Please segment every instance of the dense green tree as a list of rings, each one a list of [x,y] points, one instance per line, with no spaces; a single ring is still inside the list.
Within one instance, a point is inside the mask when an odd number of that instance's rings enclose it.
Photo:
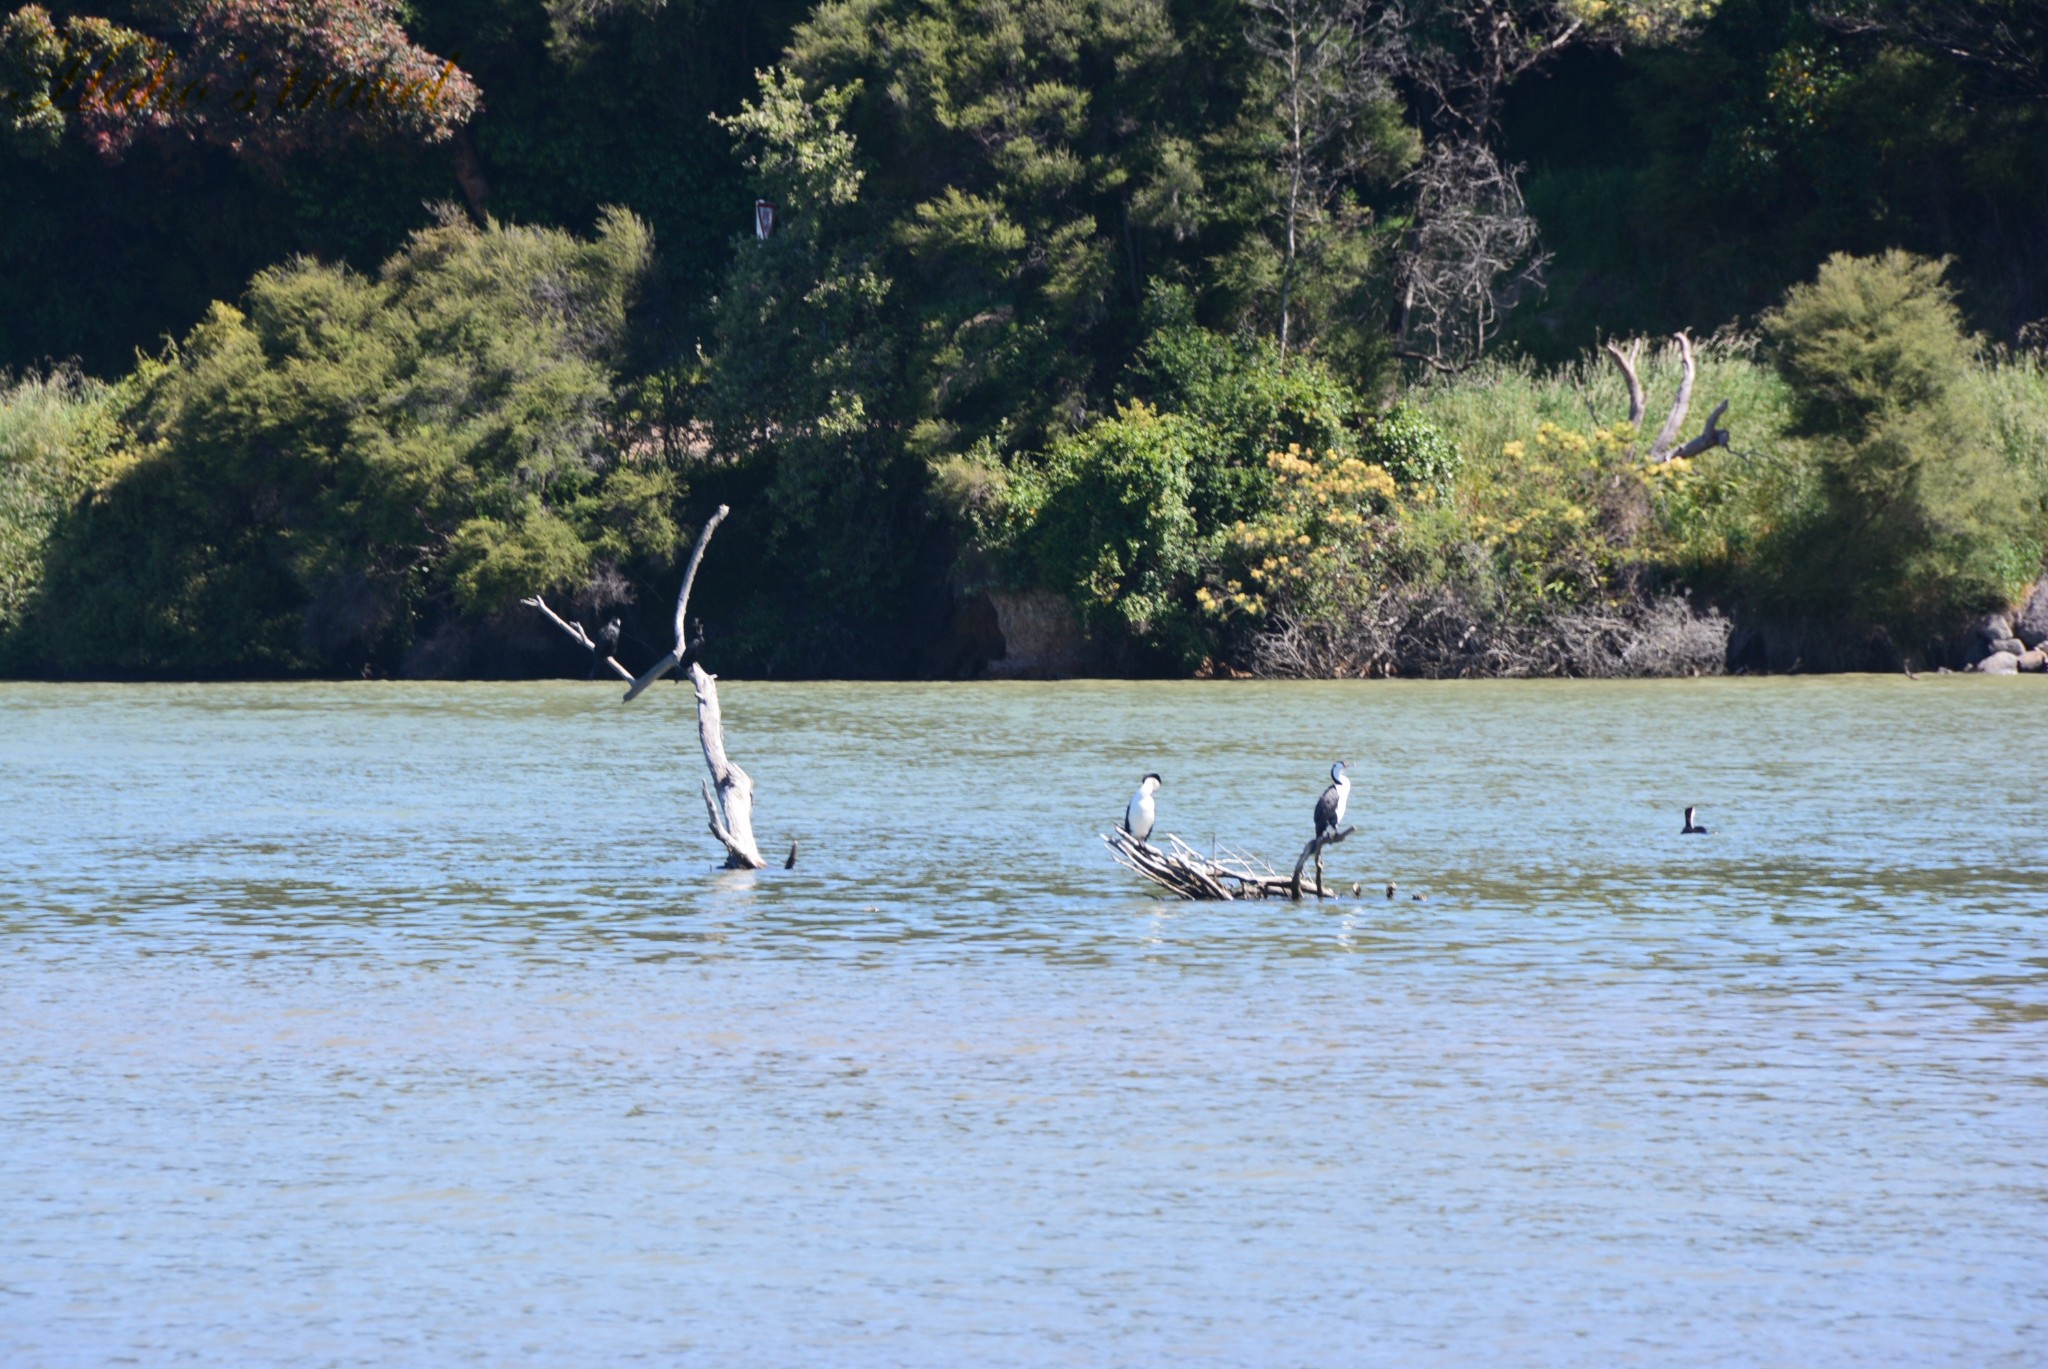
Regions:
[[[739,140],[759,191],[777,210],[776,230],[767,239],[741,241],[714,305],[710,377],[704,401],[718,453],[754,467],[766,513],[768,563],[780,570],[761,581],[770,599],[739,616],[742,623],[773,622],[742,652],[768,668],[866,673],[895,653],[881,646],[905,594],[921,519],[923,475],[902,449],[904,340],[891,328],[892,278],[887,274],[886,245],[862,196],[864,173],[842,116],[855,91],[845,87],[810,98],[801,77],[765,72],[760,95],[725,123]]]
[[[23,630],[35,666],[56,671],[255,673],[405,668],[409,649],[545,590],[616,601],[628,593],[619,567],[675,550],[674,485],[664,466],[641,455],[613,425],[613,395],[629,300],[646,270],[651,242],[637,219],[615,212],[588,243],[551,230],[476,228],[457,218],[417,234],[375,279],[304,260],[259,275],[238,308],[220,304],[176,347],[140,372],[126,439],[95,471],[95,490],[55,532],[45,579]],[[413,656],[417,669],[470,668],[455,641],[443,640],[444,656]]]
[[[1352,366],[1363,368],[1381,340],[1369,291],[1376,254],[1371,214],[1357,200],[1360,182],[1385,183],[1409,169],[1420,155],[1420,139],[1404,120],[1372,12],[1354,0],[1253,0],[1247,22],[1247,41],[1259,58],[1243,133],[1266,152],[1272,230],[1248,236],[1233,267],[1243,280],[1262,282],[1282,358],[1295,338],[1297,315],[1303,315],[1302,338],[1341,334]],[[1341,328],[1347,318],[1368,320],[1366,327]]]
[[[1195,468],[1204,436],[1196,423],[1182,416],[1159,414],[1135,402],[1053,444],[1044,464],[1019,469],[1009,491],[1009,508],[1018,520],[1013,553],[1032,581],[1065,593],[1112,642],[1136,642],[1169,668],[1185,672],[1205,654],[1204,641],[1190,613],[1192,578],[1200,568],[1197,521],[1190,506]]]
[[[1865,8],[1889,16],[1884,25],[1838,23],[1839,5],[1792,0],[1723,0],[1715,14],[1681,44],[1631,49],[1624,58],[1588,50],[1562,56],[1552,73],[1517,86],[1504,115],[1507,155],[1528,164],[1527,200],[1553,253],[1548,295],[1516,318],[1512,339],[1542,356],[1567,356],[1603,334],[1750,321],[1834,251],[1873,254],[1891,246],[1951,258],[1959,297],[1974,323],[2007,343],[2048,311],[2048,105],[2018,95],[2007,75],[1902,34],[1891,22],[1911,6]],[[1997,5],[1940,7],[1992,16]]]
[[[1963,331],[1940,264],[1895,251],[1874,258],[1830,257],[1813,281],[1795,287],[1765,321],[1780,370],[1792,389],[1795,431],[1813,440],[1822,501],[1812,520],[1794,530],[1784,593],[1795,595],[1806,613],[1823,613],[1850,642],[1880,632],[1894,654],[1916,652],[1963,614],[2001,606],[2040,565],[2039,527],[2028,527],[2019,482],[1999,451],[1989,416],[1964,390],[1977,346]]]
[[[212,300],[235,298],[257,271],[301,252],[371,271],[450,199],[505,221],[592,230],[604,205],[623,205],[650,225],[665,249],[641,299],[635,368],[653,371],[691,352],[704,327],[704,305],[752,203],[727,139],[708,116],[736,109],[805,8],[801,0],[699,0],[595,10],[577,22],[575,44],[553,47],[551,9],[540,0],[415,0],[405,8],[405,30],[418,48],[455,61],[481,91],[478,111],[445,142],[412,136],[323,138],[252,158],[206,137],[150,135],[109,163],[80,136],[26,150],[16,140],[0,153],[0,365],[27,366],[74,357],[91,373],[109,377],[193,325]],[[81,15],[109,16],[143,32],[177,38],[176,27],[140,20],[141,0],[44,0],[58,28]],[[665,384],[648,391],[646,402],[665,405],[677,398]]]

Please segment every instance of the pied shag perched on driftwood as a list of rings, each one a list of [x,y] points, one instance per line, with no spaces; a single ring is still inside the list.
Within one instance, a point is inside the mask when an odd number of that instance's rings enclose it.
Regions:
[[[1350,782],[1345,773],[1346,763],[1340,760],[1333,765],[1330,771],[1332,782],[1323,792],[1316,804],[1314,812],[1316,837],[1320,838],[1337,829],[1341,824],[1347,806]]]
[[[1123,824],[1124,830],[1140,843],[1148,842],[1156,821],[1156,807],[1154,797],[1162,785],[1160,775],[1147,772],[1127,806]]]
[[[1219,844],[1206,853],[1197,851],[1169,832],[1159,848],[1148,843],[1156,821],[1155,797],[1162,784],[1156,772],[1145,775],[1127,807],[1123,822],[1114,830],[1100,835],[1118,863],[1184,899],[1236,900],[1262,898],[1302,899],[1304,887],[1303,872],[1311,858],[1316,862],[1312,892],[1319,898],[1335,896],[1323,881],[1323,850],[1347,837],[1356,829],[1340,827],[1349,787],[1341,761],[1331,770],[1334,782],[1317,806],[1317,835],[1303,849],[1291,873],[1284,875],[1259,860]]]

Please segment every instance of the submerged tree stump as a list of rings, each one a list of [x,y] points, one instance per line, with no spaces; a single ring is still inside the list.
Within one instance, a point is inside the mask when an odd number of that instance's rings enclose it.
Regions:
[[[750,776],[726,756],[715,677],[694,661],[688,670],[696,693],[701,748],[712,777],[702,783],[711,832],[727,849],[726,869],[762,869],[767,863],[758,850],[751,824],[754,784]],[[788,864],[794,865],[795,847],[793,843]]]

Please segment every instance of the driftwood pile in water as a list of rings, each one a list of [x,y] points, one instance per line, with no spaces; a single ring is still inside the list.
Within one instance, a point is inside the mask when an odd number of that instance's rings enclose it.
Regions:
[[[1220,901],[1277,898],[1299,901],[1303,895],[1302,872],[1312,857],[1315,861],[1315,878],[1308,891],[1319,899],[1335,896],[1322,882],[1321,854],[1325,848],[1343,841],[1355,828],[1346,828],[1319,836],[1304,847],[1291,875],[1282,875],[1264,862],[1228,848],[1218,848],[1220,854],[1204,855],[1171,833],[1165,836],[1168,848],[1153,846],[1120,827],[1100,835],[1118,863],[1183,899]]]

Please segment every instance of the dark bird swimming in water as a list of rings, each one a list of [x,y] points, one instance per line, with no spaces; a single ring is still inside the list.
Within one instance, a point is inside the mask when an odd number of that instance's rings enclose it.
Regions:
[[[1348,800],[1350,782],[1345,774],[1346,763],[1340,760],[1333,765],[1330,772],[1332,781],[1319,798],[1314,811],[1315,831],[1318,838],[1336,830],[1341,824]]]
[[[1163,784],[1157,773],[1147,773],[1128,804],[1123,823],[1124,829],[1140,843],[1147,842],[1156,822],[1156,808],[1154,797]]]
[[[1697,823],[1695,816],[1698,810],[1696,806],[1687,806],[1684,813],[1685,821],[1681,834],[1689,835],[1702,834],[1710,834],[1710,829],[1703,825]]]

